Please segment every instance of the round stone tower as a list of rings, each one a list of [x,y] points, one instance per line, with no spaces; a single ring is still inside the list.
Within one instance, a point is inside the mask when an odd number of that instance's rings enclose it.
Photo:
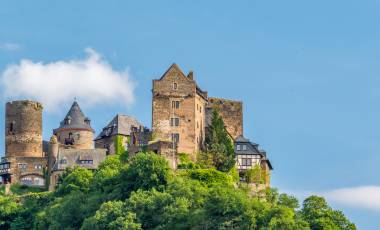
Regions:
[[[94,149],[94,144],[93,140],[94,138],[94,131],[91,127],[90,123],[90,119],[85,116],[79,106],[76,100],[72,105],[64,120],[60,123],[60,127],[54,130],[53,133],[57,138],[59,143],[71,148],[80,149]]]
[[[42,142],[42,105],[38,102],[26,100],[21,100],[19,101],[13,101],[6,103],[5,128],[5,157],[43,157]]]

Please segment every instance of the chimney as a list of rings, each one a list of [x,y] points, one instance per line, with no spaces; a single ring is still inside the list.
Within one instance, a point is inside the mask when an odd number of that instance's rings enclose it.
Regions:
[[[188,76],[187,77],[192,80],[193,80],[193,72],[194,71],[190,70]]]

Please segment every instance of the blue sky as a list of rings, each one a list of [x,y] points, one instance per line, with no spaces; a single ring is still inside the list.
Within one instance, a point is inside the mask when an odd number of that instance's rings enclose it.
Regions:
[[[67,112],[74,96],[78,95],[78,101],[98,132],[117,112],[136,116],[149,127],[151,122],[151,80],[160,77],[174,61],[187,73],[191,68],[200,86],[213,96],[244,100],[244,124],[245,136],[258,143],[267,151],[274,167],[271,185],[301,196],[313,193],[326,195],[334,207],[341,209],[362,229],[376,229],[380,224],[380,194],[379,190],[380,108],[378,104],[380,97],[380,27],[380,2],[375,0],[352,1],[348,0],[320,1],[291,0],[287,1],[220,1],[172,1],[7,1],[0,2],[0,62],[2,103],[21,96],[3,79],[13,76],[4,74],[12,67],[21,67],[20,60],[27,59],[30,65],[55,68],[61,63],[78,67],[72,73],[79,73],[77,83],[86,80],[80,73],[91,75],[92,71],[81,71],[81,66],[92,67],[90,58],[100,54],[101,59],[93,63],[118,80],[124,80],[125,92],[115,85],[99,84],[97,89],[85,87],[90,93],[82,95],[79,88],[68,80],[59,91],[44,91],[54,80],[26,89],[31,92],[50,93],[46,98],[61,98],[65,94],[67,99],[51,101],[52,108],[44,113],[44,138],[48,138]],[[1,120],[4,120],[4,106],[0,106]],[[0,142],[0,151],[4,153],[4,142]],[[101,91],[111,92],[108,99]],[[91,48],[90,53],[85,52],[85,48]],[[347,196],[346,200],[336,199]],[[0,131],[0,139],[5,137]],[[1,121],[0,128],[5,126]]]

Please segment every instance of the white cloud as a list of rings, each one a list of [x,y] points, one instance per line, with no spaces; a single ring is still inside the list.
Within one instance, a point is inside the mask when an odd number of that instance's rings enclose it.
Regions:
[[[21,45],[14,43],[0,43],[0,50],[11,51],[15,51],[20,49],[21,47]]]
[[[129,106],[134,100],[134,84],[127,69],[122,71],[115,71],[94,49],[86,49],[87,57],[81,60],[58,61],[47,63],[35,62],[27,59],[21,60],[19,64],[11,65],[4,70],[1,75],[1,83],[4,90],[4,96],[8,99],[32,99],[42,102],[47,111],[51,111],[55,110],[64,103],[71,102],[76,96],[82,105],[90,106],[105,104],[121,103]]]
[[[349,206],[366,209],[377,211],[380,211],[380,186],[361,186],[359,187],[355,187],[338,189],[322,193],[322,195],[326,197],[329,201]]]
[[[329,203],[332,203],[338,205],[350,206],[350,207],[369,210],[379,212],[380,210],[380,186],[359,186],[357,187],[350,187],[330,190],[328,191],[301,191],[287,190],[281,191],[289,194],[293,194],[301,200],[303,200],[309,196],[314,195],[325,197]]]

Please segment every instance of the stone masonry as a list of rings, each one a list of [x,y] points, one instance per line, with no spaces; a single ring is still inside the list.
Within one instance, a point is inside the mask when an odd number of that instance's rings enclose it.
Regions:
[[[187,77],[176,64],[173,64],[159,80],[153,80],[152,123],[153,133],[160,139],[164,141],[171,141],[177,143],[178,147],[178,152],[185,152],[191,154],[195,153],[201,149],[204,143],[205,133],[205,106],[207,102],[207,92],[202,91],[197,85],[193,78],[192,71]]]
[[[221,98],[211,98],[211,96],[208,100],[208,104],[206,108],[206,116],[207,124],[211,123],[212,113],[213,109],[217,109],[222,117],[228,132],[234,140],[239,136],[243,135],[243,103],[240,101],[229,100]]]

